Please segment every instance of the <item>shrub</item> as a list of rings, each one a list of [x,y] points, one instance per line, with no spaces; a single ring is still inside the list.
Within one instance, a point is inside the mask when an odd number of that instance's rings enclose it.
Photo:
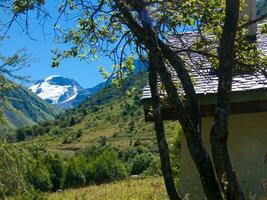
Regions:
[[[62,134],[62,131],[58,128],[54,128],[50,130],[50,134],[53,135],[58,135]]]
[[[137,154],[138,153],[136,149],[134,148],[129,148],[129,149],[121,151],[119,151],[119,159],[123,161],[123,162],[127,162],[133,160],[134,158]]]
[[[150,163],[149,167],[145,170],[144,170],[142,174],[146,176],[162,175],[161,168],[160,158],[157,156],[155,156]]]
[[[180,158],[181,152],[181,140],[182,130],[183,129],[179,128],[178,135],[177,133],[171,142],[170,149],[170,156],[172,167],[172,169],[176,186],[179,187],[179,180],[181,164],[181,156]]]
[[[44,194],[40,192],[35,190],[30,190],[32,191],[27,192],[13,198],[13,200],[46,200],[46,198]]]
[[[59,126],[61,128],[65,128],[69,126],[69,122],[65,119],[62,119],[62,120]]]
[[[84,156],[74,156],[68,160],[67,165],[65,171],[63,184],[64,188],[85,186],[86,181],[85,173],[86,169],[86,160]]]
[[[107,137],[105,136],[100,136],[98,140],[99,145],[101,146],[105,146],[107,143]]]
[[[134,159],[132,168],[131,173],[131,174],[135,175],[140,174],[149,167],[151,160],[152,162],[152,158],[151,154],[145,153],[143,154],[138,154]]]
[[[57,154],[53,156],[49,155],[46,158],[46,163],[49,167],[49,171],[51,179],[52,184],[53,186],[53,190],[55,191],[61,188],[63,183],[63,179],[64,171],[63,161],[58,154]]]
[[[24,129],[18,129],[16,132],[16,137],[17,141],[22,141],[26,139],[26,135]]]
[[[29,164],[29,167],[27,173],[27,179],[29,182],[34,188],[34,189],[46,192],[50,190],[53,186],[50,177],[51,179],[50,174],[48,168],[44,163],[39,160],[34,160],[33,163]]]
[[[41,126],[37,125],[34,125],[32,128],[32,134],[36,136],[41,135],[43,135],[45,133],[45,129]]]
[[[7,196],[13,195],[20,194],[30,189],[30,185],[26,182],[25,177],[26,166],[31,157],[25,149],[18,147],[14,145],[10,145],[5,143],[0,143],[0,199],[4,199],[6,195]]]
[[[94,174],[94,180],[96,183],[100,183],[109,181],[118,180],[123,178],[126,177],[127,173],[126,169],[124,165],[118,158],[117,152],[113,150],[106,150],[92,162],[92,164],[88,170],[89,172],[91,169],[91,173],[88,174]]]
[[[135,147],[141,145],[142,143],[140,139],[137,139],[134,143],[134,145]]]
[[[100,110],[100,106],[94,105],[92,108],[92,112],[94,112],[94,113],[99,111]]]
[[[75,121],[74,117],[71,117],[70,122],[69,120],[69,125],[70,127],[75,125],[76,123],[76,119]]]
[[[82,130],[78,130],[76,133],[76,137],[77,139],[81,137],[83,133]]]

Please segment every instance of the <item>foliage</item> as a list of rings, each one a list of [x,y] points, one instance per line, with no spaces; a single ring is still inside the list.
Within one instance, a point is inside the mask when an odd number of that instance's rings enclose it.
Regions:
[[[36,6],[40,6],[44,4],[45,2],[45,0],[29,0],[31,1],[27,0],[14,0],[13,3],[12,8],[13,6],[13,11],[16,13],[23,13],[28,11],[29,10],[33,10]]]
[[[67,164],[65,173],[64,178],[64,188],[73,187],[80,187],[85,185],[86,181],[85,173],[86,165],[86,161],[84,156],[76,156],[78,157],[73,157],[69,160]]]
[[[26,136],[24,131],[22,129],[18,129],[16,132],[16,137],[17,141],[21,141],[25,140]]]
[[[25,193],[22,194],[18,196],[16,196],[13,198],[11,199],[16,200],[46,200],[48,199],[44,196],[46,195],[36,190],[32,190],[32,191]]]
[[[110,149],[105,150],[98,155],[98,153],[94,152],[94,148],[91,156],[91,153],[89,158],[84,155],[75,156],[70,159],[67,164],[65,173],[64,178],[64,188],[71,187],[78,187],[86,185],[84,184],[97,183],[101,183],[109,181],[118,180],[126,176],[126,172],[124,164],[119,160],[118,160],[116,152],[114,150]]]
[[[45,163],[37,159],[38,160],[33,160],[33,162],[29,164],[29,168],[26,175],[26,178],[29,182],[34,188],[34,189],[42,191],[47,191],[51,190],[53,186],[51,180],[50,174],[48,169]]]
[[[182,129],[180,128],[178,128],[178,131],[174,138],[172,140],[170,144],[170,154],[172,167],[172,171],[174,175],[174,179],[176,186],[177,190],[179,187],[179,181],[181,166],[181,145]]]
[[[151,161],[149,166],[142,174],[142,175],[149,176],[162,176],[161,166],[160,162],[160,158],[158,156],[154,156],[152,161]]]
[[[46,165],[47,164],[50,175],[50,179],[53,186],[53,190],[55,191],[61,188],[63,183],[64,171],[63,159],[57,154],[53,155],[50,155],[46,156],[45,161]]]
[[[1,156],[0,163],[0,184],[1,188],[0,192],[1,198],[8,196],[18,196],[24,197],[40,199],[43,198],[38,195],[38,191],[44,192],[53,191],[63,188],[74,188],[96,183],[103,183],[121,179],[126,177],[128,174],[126,170],[126,163],[120,160],[116,150],[107,146],[92,147],[83,152],[79,152],[75,155],[68,158],[64,158],[57,154],[52,154],[48,153],[40,146],[33,146],[29,149],[24,149],[16,145],[11,145],[3,143],[5,144],[1,144],[0,152]]]
[[[134,161],[133,159],[133,164],[131,174],[136,175],[140,174],[148,168],[152,160],[153,159],[151,154],[143,154],[135,156]]]
[[[0,145],[0,198],[3,199],[4,197],[9,195],[25,193],[30,190],[31,186],[27,182],[25,178],[25,176],[27,169],[27,164],[30,159],[31,159],[31,155],[26,151],[22,148],[4,143],[1,142]]]
[[[118,157],[117,153],[113,150],[106,150],[98,157],[93,161],[91,167],[90,165],[89,170],[93,170],[90,172],[93,172],[95,181],[97,183],[101,183],[107,181],[111,181],[118,180],[123,178],[127,175],[125,166],[118,158]]]
[[[5,91],[13,89],[17,86],[14,84],[9,80],[6,77],[11,78],[19,80],[26,80],[26,77],[16,75],[16,72],[20,70],[22,68],[27,66],[29,61],[29,59],[26,53],[25,49],[22,49],[10,56],[5,56],[0,53],[0,101],[3,101],[4,93]],[[2,109],[0,107],[0,122],[5,122]],[[0,43],[3,39],[3,38],[0,34]]]

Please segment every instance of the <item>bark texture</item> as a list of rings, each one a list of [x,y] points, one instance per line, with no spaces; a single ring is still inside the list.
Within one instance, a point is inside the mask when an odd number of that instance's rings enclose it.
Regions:
[[[231,98],[231,88],[233,76],[233,70],[235,63],[235,41],[238,23],[239,13],[239,0],[226,0],[226,11],[222,37],[220,38],[219,61],[219,65],[218,74],[219,78],[218,89],[216,112],[213,126],[211,132],[211,140],[212,154],[215,167],[216,171],[227,200],[241,200],[245,199],[241,188],[238,182],[236,174],[231,162],[227,147],[229,118]]]
[[[151,90],[153,111],[154,113],[154,119],[156,135],[159,151],[161,163],[161,166],[164,179],[167,192],[170,199],[171,200],[180,200],[181,198],[176,190],[173,176],[171,164],[169,154],[169,149],[165,134],[163,119],[160,103],[160,98],[158,90],[157,74],[155,70],[155,65],[157,65],[158,64],[154,62],[153,55],[149,54],[149,83]]]

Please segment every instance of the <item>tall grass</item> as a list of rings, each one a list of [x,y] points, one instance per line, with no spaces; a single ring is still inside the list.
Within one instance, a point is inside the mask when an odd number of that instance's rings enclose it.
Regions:
[[[100,186],[92,186],[85,188],[69,190],[64,191],[51,194],[48,194],[48,200],[168,200],[165,190],[162,178],[158,178],[135,179],[129,179],[122,181],[113,183],[98,185]]]

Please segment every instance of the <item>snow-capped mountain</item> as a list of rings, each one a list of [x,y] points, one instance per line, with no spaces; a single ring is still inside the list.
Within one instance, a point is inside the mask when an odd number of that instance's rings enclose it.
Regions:
[[[72,108],[73,107],[79,104],[90,96],[102,89],[104,87],[98,87],[100,88],[95,91],[93,88],[87,89],[82,88],[79,84],[79,83],[72,79],[66,78],[59,75],[52,75],[54,76],[50,76],[43,80],[39,81],[29,88],[32,92],[36,94],[41,98],[47,101],[48,103],[57,105],[64,109]]]
[[[66,78],[59,75],[52,75],[43,80],[38,81],[34,85],[29,88],[32,92],[36,94],[42,99],[46,100],[48,103],[53,104],[63,109],[67,109],[72,108],[78,105],[85,100],[91,96],[97,93],[101,90],[107,85],[111,84],[112,79],[109,79],[108,82],[109,83],[103,82],[91,88],[85,89],[80,86],[79,83],[72,79]],[[146,65],[141,61],[135,59],[134,64],[136,67],[133,74],[138,74],[138,73],[146,71]]]

